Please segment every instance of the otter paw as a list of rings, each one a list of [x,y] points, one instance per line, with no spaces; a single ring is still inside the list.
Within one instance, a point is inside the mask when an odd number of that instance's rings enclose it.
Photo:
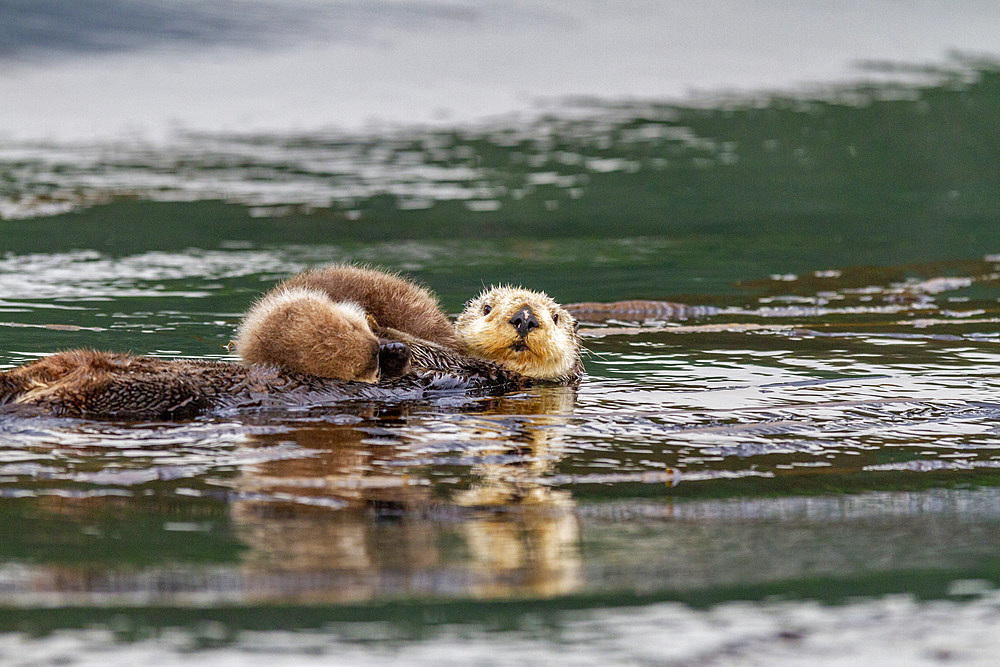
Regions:
[[[395,341],[389,341],[380,343],[379,350],[379,366],[382,379],[402,376],[410,371],[410,360],[411,356],[409,346],[404,343]]]

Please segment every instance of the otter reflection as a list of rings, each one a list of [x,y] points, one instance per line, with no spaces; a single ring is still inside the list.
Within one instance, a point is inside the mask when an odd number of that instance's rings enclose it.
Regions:
[[[255,446],[269,446],[292,440],[312,455],[245,467],[234,482],[239,500],[231,502],[231,517],[246,548],[241,563],[255,582],[284,587],[280,590],[247,591],[257,596],[284,595],[300,600],[354,600],[402,593],[501,596],[520,594],[546,596],[570,593],[580,586],[579,529],[570,493],[543,486],[543,477],[554,468],[562,449],[560,426],[573,409],[576,392],[566,387],[549,387],[521,397],[503,397],[480,403],[478,412],[458,414],[444,425],[428,424],[421,431],[438,432],[466,452],[439,462],[406,436],[412,431],[399,426],[442,419],[440,413],[423,415],[408,406],[369,412],[364,421],[349,425],[315,424],[286,433],[254,437]],[[252,576],[264,573],[282,575],[276,578]]]
[[[488,509],[462,524],[474,566],[483,577],[477,592],[484,595],[503,595],[506,576],[523,572],[523,585],[536,595],[550,596],[570,593],[580,586],[579,528],[574,501],[568,491],[554,489],[539,483],[555,466],[562,453],[562,431],[558,427],[565,423],[575,404],[575,391],[565,387],[547,387],[526,398],[502,398],[490,401],[489,422],[499,419],[511,432],[505,440],[492,440],[483,453],[484,462],[471,465],[472,483],[468,489],[454,494],[452,500],[458,506]],[[502,510],[517,508],[515,516]],[[492,576],[501,575],[501,580],[490,580]],[[508,461],[503,458],[517,452]]]

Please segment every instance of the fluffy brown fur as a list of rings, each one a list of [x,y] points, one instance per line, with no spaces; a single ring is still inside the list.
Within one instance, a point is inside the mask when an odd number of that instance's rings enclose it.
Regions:
[[[402,277],[374,269],[337,264],[296,275],[279,284],[272,292],[300,287],[322,291],[335,302],[352,302],[357,304],[382,327],[392,328],[452,349],[459,349],[458,341],[451,323],[442,311],[437,300],[428,290]]]
[[[456,333],[465,353],[488,360],[531,379],[558,382],[569,382],[579,378],[582,373],[580,357],[581,341],[576,331],[577,323],[569,313],[544,293],[506,286],[490,288],[468,303],[455,324]]]
[[[543,293],[508,287],[491,288],[469,303],[456,324],[456,348],[426,340],[407,332],[379,326],[376,333],[359,305],[332,302],[326,294],[299,288],[272,292],[259,305],[261,313],[251,312],[242,328],[248,337],[239,348],[251,364],[205,361],[173,361],[91,350],[75,350],[59,353],[10,371],[0,371],[0,402],[40,408],[51,414],[120,419],[174,419],[190,417],[206,409],[266,400],[270,396],[301,396],[309,400],[380,399],[432,388],[463,388],[501,392],[539,380],[572,385],[582,374],[579,339],[573,318]],[[342,383],[336,378],[374,381],[379,364],[383,375],[403,375],[395,380],[376,384]],[[426,371],[446,372],[444,385]],[[413,368],[421,373],[408,374],[411,360]]]
[[[379,376],[379,343],[363,310],[354,303],[335,302],[323,292],[313,288],[279,286],[254,305],[239,326],[235,343],[236,350],[245,362],[256,364],[274,364],[296,372],[342,380],[377,381]]]
[[[582,374],[579,339],[574,318],[544,293],[509,287],[493,287],[469,303],[453,328],[430,292],[398,276],[370,269],[341,265],[334,265],[292,277],[278,285],[253,308],[240,326],[236,344],[237,351],[246,362],[276,364],[304,373],[368,381],[374,380],[346,361],[361,352],[368,357],[370,341],[359,340],[356,329],[363,328],[349,324],[367,315],[375,333],[385,342],[395,340],[422,351],[412,357],[413,367],[466,372],[477,366],[481,375],[496,375],[490,363],[534,381],[572,382]]]

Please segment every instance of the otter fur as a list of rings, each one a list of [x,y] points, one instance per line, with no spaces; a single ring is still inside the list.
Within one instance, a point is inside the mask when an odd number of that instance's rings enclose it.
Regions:
[[[29,412],[37,411],[58,416],[127,420],[167,420],[190,419],[208,410],[276,405],[321,404],[346,400],[390,400],[426,398],[429,393],[450,390],[478,393],[502,393],[522,385],[514,374],[495,373],[489,376],[457,371],[445,374],[427,371],[413,373],[376,384],[344,381],[297,373],[272,365],[249,365],[223,361],[169,360],[85,349],[60,352],[8,371],[0,371],[0,406],[7,404]]]
[[[337,379],[376,382],[379,375],[379,341],[364,310],[354,302],[335,302],[322,291],[303,287],[282,288],[269,293],[252,307],[238,328],[234,347],[244,361],[251,364],[274,364],[301,373]]]
[[[467,304],[454,325],[463,353],[493,362],[506,369],[531,379],[551,382],[566,383],[579,379],[583,371],[580,355],[581,344],[576,320],[545,293],[527,290],[519,287],[501,286],[488,289]]]
[[[211,408],[250,404],[278,396],[294,395],[320,401],[421,396],[428,390],[457,389],[497,393],[543,381],[571,384],[581,377],[580,342],[572,316],[543,293],[508,287],[492,288],[469,303],[453,328],[429,291],[401,278],[370,269],[337,265],[295,276],[281,284],[256,304],[239,327],[236,346],[246,364],[218,361],[172,361],[90,350],[73,350],[56,354],[10,371],[0,371],[0,402],[34,407],[56,415],[126,419],[184,419]]]
[[[455,370],[490,375],[496,372],[491,363],[531,380],[566,383],[581,377],[580,342],[575,319],[546,294],[510,286],[491,287],[469,302],[453,327],[431,292],[401,277],[374,269],[337,264],[297,275],[279,284],[254,305],[239,327],[234,348],[245,362],[277,364],[297,372],[349,380],[375,381],[378,373],[354,360],[369,358],[377,336],[383,344],[397,340],[423,352],[411,360],[413,367],[444,371]],[[371,335],[363,319],[367,318]]]
[[[295,275],[279,284],[272,292],[303,288],[323,292],[334,302],[356,304],[381,327],[391,328],[439,345],[458,350],[458,342],[452,325],[441,309],[437,299],[426,289],[407,279],[381,270],[344,264],[334,264],[325,267]]]

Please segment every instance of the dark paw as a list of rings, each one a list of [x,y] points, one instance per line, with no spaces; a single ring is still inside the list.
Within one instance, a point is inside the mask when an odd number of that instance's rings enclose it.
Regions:
[[[392,341],[380,343],[379,352],[379,363],[381,378],[387,378],[398,377],[407,373],[410,368],[410,350],[407,344],[400,342]]]

